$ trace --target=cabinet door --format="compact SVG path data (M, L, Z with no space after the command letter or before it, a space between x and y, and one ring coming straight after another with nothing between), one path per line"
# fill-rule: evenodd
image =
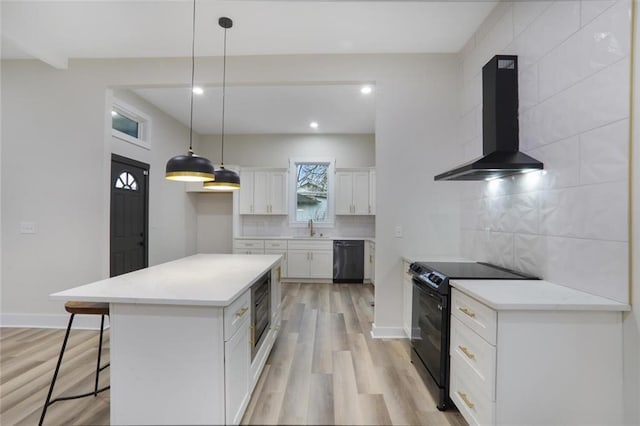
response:
M254 176L253 172L240 172L241 187L239 190L239 214L252 214L254 205L253 201L254 191Z
M269 213L274 214L287 214L287 172L269 172Z
M312 278L332 278L333 274L333 251L311 251L310 254L310 269L309 276Z
M271 328L279 327L280 323L281 292L281 286L280 279L282 275L282 267L280 266L275 268L275 272L272 276L271 285L271 312L272 316L271 321Z
M371 280L371 260L370 249L371 245L369 242L365 242L364 247L364 280Z
M291 278L302 278L309 277L309 261L310 256L308 251L304 251L290 250L288 254L287 264L288 270L287 276Z
M281 277L287 277L287 253L285 250L279 249L265 249L264 253L267 254L282 255L282 257L280 267L280 271Z
M367 215L370 213L369 194L369 172L353 172L353 206L352 213L359 215Z
M374 170L373 169L370 173L369 192L370 214L374 215L376 212L376 171Z
M375 284L375 266L376 260L375 247L375 243L370 243L370 250L371 270L371 282Z
M254 205L253 214L268 214L269 198L268 190L269 184L269 172L263 171L254 171L254 192L253 199Z
M239 424L245 407L248 402L249 396L249 384L250 367L251 361L250 356L249 325L250 321L246 320L232 337L225 344L225 410L226 424Z
M352 214L353 188L353 172L336 172L335 187L335 214L344 215Z

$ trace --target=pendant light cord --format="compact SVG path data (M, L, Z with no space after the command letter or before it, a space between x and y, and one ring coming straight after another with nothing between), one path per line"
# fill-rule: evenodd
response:
M194 0L193 3L192 30L192 53L191 57L192 61L191 68L191 80L190 103L190 123L189 146L189 153L193 154L192 144L193 134L193 115L194 95L193 91L194 87L195 61L195 30L196 8L196 0Z
M223 62L222 101L222 113L221 136L221 168L224 164L224 145L225 123L225 103L226 81L226 49L227 27L224 30L224 39Z

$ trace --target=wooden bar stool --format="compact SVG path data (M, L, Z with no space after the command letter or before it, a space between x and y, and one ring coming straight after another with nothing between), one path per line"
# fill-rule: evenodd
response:
M104 324L105 316L109 315L109 303L84 302L70 301L65 303L65 310L71 314L66 332L52 380L41 416L39 425L42 425L49 406L58 401L70 400L90 396L94 396L110 388L109 385L98 390L99 373L111 364L100 367L103 338ZM95 383L94 391L83 394L59 397L55 399L51 400L53 390L61 364L74 318L76 314L81 315L101 315L100 338L98 352Z

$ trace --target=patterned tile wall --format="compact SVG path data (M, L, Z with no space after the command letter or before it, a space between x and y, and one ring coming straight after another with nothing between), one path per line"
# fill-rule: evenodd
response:
M468 161L482 154L481 67L495 54L515 54L519 56L520 149L545 163L545 171L488 182L464 182L462 206L462 252L465 256L528 272L553 282L624 302L628 299L628 183L630 45L630 1L573 0L569 1L527 1L499 4L464 48L460 57L459 105L461 121L460 144Z

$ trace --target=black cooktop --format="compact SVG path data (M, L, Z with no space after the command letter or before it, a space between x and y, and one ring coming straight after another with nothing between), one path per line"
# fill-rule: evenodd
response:
M526 279L537 279L537 278L521 273L486 263L477 262L415 262L426 272L437 272L448 278L455 279L507 279L511 280Z

